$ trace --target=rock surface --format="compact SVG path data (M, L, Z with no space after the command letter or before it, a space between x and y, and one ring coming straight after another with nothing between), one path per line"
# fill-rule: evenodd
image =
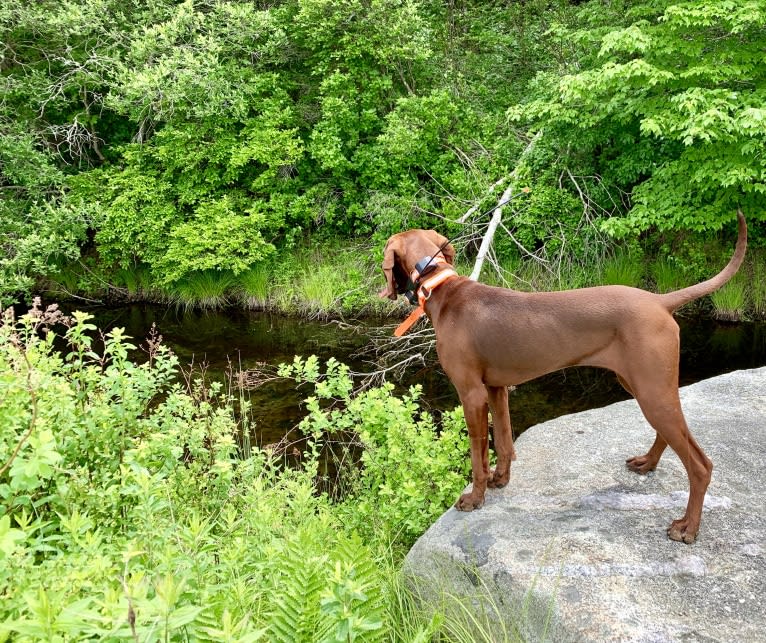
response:
M681 401L691 431L714 464L713 479L707 493L700 534L692 546L670 541L665 534L670 521L684 514L689 483L680 461L669 448L654 473L642 477L627 470L625 458L646 452L655 435L633 400L553 420L528 429L516 442L518 460L513 463L510 484L503 490L488 490L484 508L467 514L450 509L419 539L406 558L405 572L417 585L425 602L449 595L462 597L478 609L495 611L494 624L529 641L766 641L766 368L730 373L681 389Z

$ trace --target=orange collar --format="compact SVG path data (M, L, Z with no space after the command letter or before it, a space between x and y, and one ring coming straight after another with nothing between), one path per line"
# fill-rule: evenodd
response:
M417 263L415 269L412 270L410 274L410 281L415 284L417 284L421 277L420 271L417 267L428 258L427 266L433 266L435 267L442 264L445 265L449 265L444 256L440 252L432 257L424 257ZM420 270L426 270L425 266Z
M400 337L406 333L425 312L424 306L432 294L435 289L444 283L458 276L455 270L451 268L447 268L440 271L429 278L425 279L418 289L418 294L419 306L414 310L410 314L396 329L393 334L397 337ZM447 263L443 258L439 263Z

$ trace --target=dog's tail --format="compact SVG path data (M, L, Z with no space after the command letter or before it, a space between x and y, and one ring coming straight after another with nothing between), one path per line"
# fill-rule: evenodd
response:
M713 292L728 282L736 273L744 260L747 244L747 226L743 212L739 208L737 212L738 222L738 236L734 254L723 270L713 277L701 283L679 290L660 295L660 299L666 308L672 312L683 305Z

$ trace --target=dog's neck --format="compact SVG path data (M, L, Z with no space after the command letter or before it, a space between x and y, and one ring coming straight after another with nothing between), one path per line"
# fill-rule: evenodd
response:
M449 287L456 278L460 277L457 273L448 263L443 266L439 266L437 270L429 275L423 282L418 290L419 302L421 306L432 321L437 317L442 306L448 297Z
M418 262L419 268L413 271L410 283L415 290L404 293L413 305L416 297L418 305L410 314L395 330L394 335L401 338L422 315L427 313L427 306L433 294L448 282L459 276L446 261L441 261L435 269L425 272L422 265ZM427 257L429 264L431 258ZM432 319L429 312L428 317ZM412 284L413 280L417 282Z
M447 265L431 272L425 277L421 278L418 290L418 294L421 305L425 302L429 300L434 292L447 281L451 280L458 276L455 270Z

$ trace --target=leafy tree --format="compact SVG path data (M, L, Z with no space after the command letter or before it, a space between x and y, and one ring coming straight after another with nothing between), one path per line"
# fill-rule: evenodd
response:
M71 208L58 208L50 206L61 194L63 175L46 152L40 148L33 135L12 123L4 122L0 116L0 240L0 307L12 303L17 294L31 289L34 274L44 274L52 269L58 261L77 258L85 234L86 220L83 214Z
M517 131L522 127L545 131L515 175L534 187L529 210L516 213L510 223L523 242L536 247L563 233L562 247L578 253L591 242L571 243L584 229L601 243L592 223L617 235L649 230L718 228L738 204L752 217L764 188L763 7L753 0L628 2L530 0L524 3L416 0L284 0L269 2L70 0L64 3L0 0L0 195L3 255L0 259L0 292L7 302L80 253L106 269L140 266L153 285L169 286L201 273L240 273L274 256L307 232L325 237L386 234L406 227L435 225L434 213L453 219L483 200L491 206L487 189L515 168L528 139Z
M764 108L766 73L763 52L766 42L766 6L746 0L666 2L644 3L628 10L625 27L597 28L573 33L575 40L590 45L597 52L585 70L558 77L549 74L538 79L534 99L509 109L513 120L526 120L545 130L563 152L566 163L602 175L605 181L632 191L634 205L625 217L608 220L604 227L619 235L650 229L716 229L729 220L736 205L758 215L766 187L766 112ZM601 3L588 3L587 12L594 11Z
M54 271L59 263L76 259L85 240L89 222L86 210L73 203L61 205L65 176L106 160L105 139L118 140L125 133L118 120L103 104L122 34L129 24L141 24L142 10L115 0L95 0L62 3L45 1L30 3L19 0L1 0L0 5L0 215L0 305L15 301L20 293L29 290L37 277Z

